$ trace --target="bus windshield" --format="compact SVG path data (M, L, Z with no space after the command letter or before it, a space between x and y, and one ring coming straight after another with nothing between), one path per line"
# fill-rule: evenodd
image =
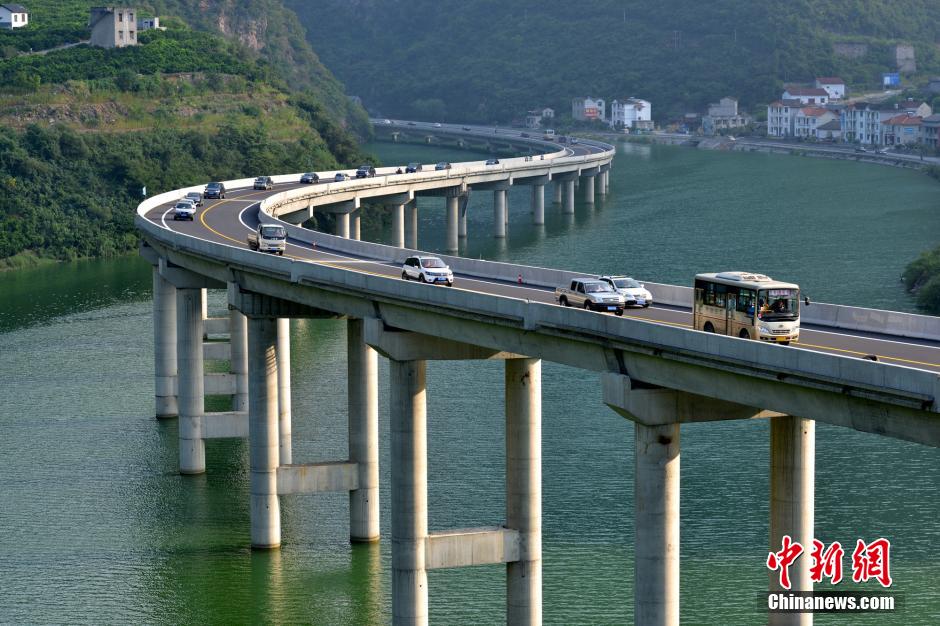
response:
M760 319L768 321L795 320L799 318L799 289L770 289L758 291L758 299Z

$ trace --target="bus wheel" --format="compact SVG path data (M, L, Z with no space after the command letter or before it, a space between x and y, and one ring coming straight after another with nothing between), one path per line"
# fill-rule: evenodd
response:
M715 329L711 322L706 322L703 328L704 332L711 333L715 333Z
M749 333L747 329L742 329L739 333L739 337L745 339L750 339L750 337Z

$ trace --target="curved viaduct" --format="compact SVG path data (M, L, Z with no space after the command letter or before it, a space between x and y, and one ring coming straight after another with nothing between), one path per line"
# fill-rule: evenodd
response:
M784 534L811 546L813 534L815 420L933 446L940 445L940 325L937 318L817 303L805 310L801 346L782 347L690 330L689 288L649 283L659 306L620 317L554 306L550 289L581 273L445 256L457 279L452 289L401 281L400 262L418 247L417 213L422 196L446 197L447 248L455 252L466 229L469 190L494 192L494 237L506 236L506 189L519 184L532 187L532 220L543 222L545 185L553 185L560 210L574 213L576 179L587 203L606 193L613 146L585 141L567 148L502 129L375 121L379 130L494 150L516 149L530 153L491 165L480 162L455 163L450 170L398 175L383 167L374 178L300 186L299 174L276 177L273 191L253 191L250 179L225 182L229 192L224 200L207 201L192 223L167 220L176 198L201 186L164 193L140 204L136 221L142 236L141 254L153 264L156 404L158 417L179 416L180 471L187 474L205 472L204 439L219 437L250 437L251 546L268 549L281 544L279 494L336 491L349 492L351 541L379 540L377 355L390 360L392 599L394 624L428 623L427 569L506 563L508 624L541 623L541 359L599 372L599 394L615 413L635 422L635 616L637 624L679 624L679 472L681 422L770 418L770 545L778 547ZM506 516L489 527L429 533L427 518L426 407L425 374L428 360L497 359L505 360ZM289 319L293 317L347 318L349 455L344 459L299 463L292 460L290 426ZM393 207L393 247L359 241L358 214L372 203ZM249 251L243 241L260 220L282 222L289 231L284 257ZM228 289L229 318L205 319L205 289ZM335 235L298 226L317 211L337 214ZM205 394L232 395L232 412L207 413L204 409ZM790 571L794 590L811 590L808 559ZM231 374L204 374L204 359L230 360ZM228 332L230 344L203 343L208 333ZM792 615L776 614L770 620L794 620ZM877 363L857 356L880 355Z

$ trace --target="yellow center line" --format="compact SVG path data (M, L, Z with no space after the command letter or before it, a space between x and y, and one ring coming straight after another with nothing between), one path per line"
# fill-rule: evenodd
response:
M353 267L348 267L348 262L319 260L285 254L289 258L296 260L382 277L391 278L389 275ZM222 238L243 245L247 245L243 241L230 237L219 232L207 224L205 217L210 211L220 205L224 204L227 200L222 199L206 208L200 215L200 221L205 228ZM867 356L872 353L861 352L854 350L798 342L798 346L861 356ZM879 360L887 360L916 365L940 368L940 364L877 354ZM691 324L652 319L636 315L628 315L623 316L653 323L680 327L691 328ZM266 193L264 190L257 192L240 196L236 199L242 199ZM473 291L457 287L456 289L462 291Z

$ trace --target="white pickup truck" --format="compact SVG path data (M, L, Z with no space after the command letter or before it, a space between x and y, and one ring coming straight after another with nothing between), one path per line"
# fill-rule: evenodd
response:
M587 310L598 311L610 311L619 316L623 315L625 303L624 297L614 291L609 284L598 279L588 278L578 278L571 281L569 286L558 287L555 291L555 300L562 306L567 306L581 307Z
M281 225L259 223L254 234L247 236L247 242L250 249L254 251L269 252L277 254L282 256L286 248L286 240L287 236L286 229Z

